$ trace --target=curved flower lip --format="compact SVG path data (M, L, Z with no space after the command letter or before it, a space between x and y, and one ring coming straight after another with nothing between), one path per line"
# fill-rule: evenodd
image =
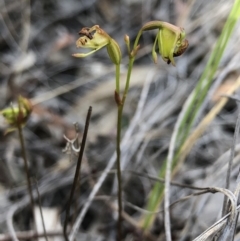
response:
M104 47L106 47L110 58L114 64L119 64L121 61L121 51L117 42L108 35L104 30L99 27L99 25L94 25L94 26L90 28L89 27L85 27L78 33L82 36L76 41L76 44L77 48L84 48L91 49L93 50L87 53L78 53L72 55L75 57L80 57L80 58L88 56L94 53Z
M159 30L158 36L158 40L159 50L163 60L169 64L170 64L171 62L174 67L175 65L174 57L179 56L184 52L188 46L188 42L185 38L185 32L183 28L176 27L176 26L171 27L168 23L167 28L163 28Z
M181 44L180 47L176 48L174 52L173 53L173 57L178 57L180 56L185 52L189 45L189 43L187 39L184 39ZM173 58L172 59L173 61L170 60L170 58L166 58L166 61L168 64L173 63L171 64L175 66L175 62Z
M93 49L93 50L87 53L77 53L72 55L75 57L85 57L95 52L109 44L110 40L110 36L104 31L98 26L100 25L94 25L94 26L90 28L89 27L85 27L78 33L81 35L82 35L76 42L77 49L78 48L84 48Z
M181 45L178 49L178 50L175 51L173 55L175 57L181 56L184 52L185 52L189 45L189 43L187 39L184 39Z

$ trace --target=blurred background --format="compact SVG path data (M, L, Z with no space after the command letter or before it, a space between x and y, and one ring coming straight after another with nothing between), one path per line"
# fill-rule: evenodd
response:
M74 123L79 123L79 137L81 138L88 107L92 106L93 110L81 172L82 180L71 208L69 223L73 225L91 192L114 154L116 133L116 118L117 110L114 98L115 83L114 68L104 48L93 55L83 59L71 57L73 53L78 53L82 49L77 49L75 43L79 36L78 32L84 27L90 27L97 24L119 43L123 57L121 68L121 87L124 87L128 61L127 49L123 39L126 33L133 42L142 24L152 20L160 20L169 22L185 29L190 48L180 57L176 58L176 67L167 64L159 57L157 65L153 63L151 52L156 33L152 31L144 33L140 41L141 47L137 56L132 75L129 93L124 110L123 119L123 153L122 162L125 211L129 218L124 218L124 240L147 240L142 231L138 228L144 211L135 207L146 208L148 198L155 181L143 176L147 174L157 176L168 151L168 147L175 123L185 101L195 86L205 67L210 54L221 32L234 1L196 0L150 0L146 1L134 0L81 0L20 0L0 0L0 109L5 108L20 95L30 99L34 105L32 115L23 131L33 186L36 190L36 179L41 196L41 203L48 232L53 232L52 240L64 240L61 232L75 168L77 155L70 150L64 135L71 140L77 135ZM23 162L17 132L4 135L6 124L2 119L0 125L0 162L0 240L8 240L9 227L8 222L12 219L17 235L25 235L22 239L29 239L30 229L43 233L37 198L34 218L30 212ZM204 186L222 185L221 175L225 172L216 165L218 159L231 147L237 114L237 103L231 99L213 122L208 130L198 140L173 180L188 184ZM77 240L115 240L116 234L115 224L117 220L116 203L116 182L114 172L107 175L96 196L87 209L80 226ZM222 201L222 194L208 195L176 204L171 210L173 240L192 240L220 217ZM236 80L240 69L240 26L238 22L214 78L217 84L212 87L198 118L205 115ZM150 240L165 240L163 212L159 212L151 229ZM190 190L173 186L171 194L171 203L188 194ZM233 186L239 169L235 162L232 180ZM131 174L131 170L138 171L141 175Z

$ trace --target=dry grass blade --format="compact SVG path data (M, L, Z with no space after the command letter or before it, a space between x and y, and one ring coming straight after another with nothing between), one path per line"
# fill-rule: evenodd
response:
M213 188L217 191L222 193L228 197L231 203L231 207L230 214L226 215L225 217L221 219L196 238L192 241L203 241L207 240L211 237L219 234L220 231L221 233L221 235L218 240L229 240L229 234L230 236L232 230L234 230L235 224L235 219L237 215L237 203L235 195L230 191L226 189L222 188Z
M171 241L171 229L170 214L169 209L170 205L170 191L171 173L172 165L174 156L175 146L179 129L181 124L181 121L183 117L184 111L184 107L188 106L185 104L176 124L174 128L174 131L172 135L170 143L169 148L167 159L165 180L165 184L164 195L165 193L164 200L164 208L165 214L164 212L164 217L165 223L164 221L166 237L167 241Z
M234 194L237 199L237 205L239 205L240 201L240 182L239 173L238 175L237 182L237 186L235 191ZM232 233L232 238L231 240L233 241L234 240L234 236L236 232L237 225L239 216L239 212L238 212L235 219L235 225L234 229Z
M53 237L60 236L60 237L62 236L62 232L58 231L54 232L55 231L44 233L46 232L39 233L35 231L29 230L31 231L17 232L16 231L16 235L19 240L27 240L39 238L45 237L46 234L49 237ZM0 237L0 241L10 241L12 240L10 236L11 235L7 235L1 234Z
M227 174L226 179L225 188L228 189L230 184L230 177L232 169L232 165L235 154L235 149L236 143L238 139L240 127L240 113L239 100L235 98L230 96L226 96L226 97L231 98L236 100L238 108L238 115L236 123L236 125L234 133L233 141L231 149L231 153L228 166ZM228 207L226 196L224 199L222 212L222 216L226 215ZM238 199L238 194L236 196Z
M222 109L226 104L228 102L228 98L223 98L217 103L205 117L195 129L192 133L187 139L184 143L180 151L180 157L178 163L178 167L180 167L185 158L193 146L196 141L202 134L207 128L212 121L216 116ZM240 77L238 77L238 78L232 87L227 91L227 95L230 95L234 93L240 86ZM178 168L176 168L174 173L177 172Z

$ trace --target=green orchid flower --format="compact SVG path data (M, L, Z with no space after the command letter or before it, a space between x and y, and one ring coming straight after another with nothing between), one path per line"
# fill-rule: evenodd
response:
M177 57L183 54L186 50L188 46L188 42L185 38L185 33L184 29L171 24L166 22L158 21L152 21L147 23L142 27L141 31L146 31L150 30L157 29L159 30L156 36L152 50L152 56L155 63L157 62L157 58L156 47L158 45L159 52L162 57L163 60L169 64L171 63L175 66L174 56L175 57Z
M108 54L113 63L117 65L120 64L121 60L121 53L120 48L116 41L109 36L106 32L99 27L99 25L96 25L90 28L86 27L82 29L78 34L82 35L76 42L77 48L84 48L93 49L93 50L87 53L79 53L73 54L74 57L78 57L81 58L86 57L94 53L104 47L106 47L108 52Z
M5 119L9 126L5 133L6 134L15 130L20 126L23 127L26 123L32 111L32 106L31 102L27 99L21 96L19 96L18 101L18 106L13 107L13 106L6 108L1 111L0 112Z

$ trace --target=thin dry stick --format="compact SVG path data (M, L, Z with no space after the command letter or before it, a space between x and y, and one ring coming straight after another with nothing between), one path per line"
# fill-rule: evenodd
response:
M159 178L159 177L146 174L143 173L130 170L131 171L127 170L123 170L123 172L129 172L133 174L138 176L147 178L155 181L160 182L164 184L165 182L166 181L162 178ZM209 188L207 187L201 187L195 186L184 184L177 182L171 181L170 183L171 185L180 187L185 188L197 190L205 190ZM111 172L114 171L113 169Z
M71 205L74 194L75 189L77 185L77 183L79 179L81 166L83 154L86 142L88 130L89 125L92 111L92 107L90 106L88 110L87 116L86 118L84 131L83 135L82 142L78 158L75 174L73 183L71 191L67 208L66 213L63 232L64 234L65 240L68 241L67 228L68 219Z
M238 174L237 181L237 185L236 189L234 193L237 199L237 205L239 205L240 201L240 177L239 179L240 171ZM239 216L239 212L237 212L235 223L234 231L232 235L232 239L230 240L234 241L234 239L237 227L238 220Z
M229 200L231 203L231 205L230 214L227 222L226 225L220 225L219 227L219 222L216 223L215 228L213 224L212 228L213 227L211 230L210 228L208 229L199 236L200 237L200 238L195 240L201 241L206 240L208 240L213 235L219 234L220 231L221 235L216 239L220 241L230 240L231 235L231 231L234 230L237 214L238 213L237 206L237 201L235 196L232 192L227 189L221 188L216 188L216 190L219 189L219 191L228 196ZM201 237L200 236L203 236L204 238ZM221 221L223 219L222 217Z
M238 111L238 115L236 123L236 125L234 133L233 142L232 142L230 158L228 163L228 167L226 179L225 188L228 189L229 189L230 181L230 176L232 168L232 165L235 154L235 148L239 133L240 127L240 115L239 100L236 98L229 96L224 96L232 99L233 99L237 101ZM228 204L227 200L228 200L226 196L225 195L222 210L222 217L225 216L228 210Z
M170 191L171 173L172 165L174 154L175 146L177 138L179 128L185 112L184 109L183 110L180 114L177 122L174 128L174 131L171 138L168 154L167 158L167 162L165 180L165 186L164 193L165 191L164 202L164 208L165 212L164 217L164 223L165 227L166 239L167 241L171 241L171 228L170 213L169 209L170 205Z
M22 240L30 240L36 238L41 238L45 236L45 233L38 233L35 231L32 230L30 231L16 232L16 235L17 239ZM48 233L47 231L47 236L50 237L62 236L62 231L49 231ZM0 234L0 241L11 241L12 239L12 237L8 234Z
M47 241L48 241L48 239L46 229L43 215L41 202L41 198L38 187L38 183L36 179L36 188L38 199L40 213L42 222L42 226L44 231L44 236L46 240Z
M76 190L76 196L79 197L80 197L80 191L81 181L80 176L79 174L79 179L77 183ZM75 215L73 217L73 224L77 216L77 213L80 207L78 201L78 199L76 199L75 204ZM79 135L79 125L78 123L74 123L74 125L77 136ZM80 147L79 138L77 138L76 141L76 147L78 148ZM71 147L71 151L72 153L72 149ZM74 142L73 145L74 147Z
M202 191L197 192L183 197L175 201L169 205L169 208L171 208L177 204L181 202L185 201L193 197L205 194L210 193L214 194L218 192L218 191L211 187L207 188L206 188ZM144 209L132 204L133 203L127 202L125 200L125 205L135 210L136 211L147 214L158 214L163 212L166 210L162 209L157 211L149 211L145 209Z
M31 0L24 0L25 4L25 9L24 14L22 20L22 26L23 24L22 33L22 37L23 35L20 45L20 47L23 52L27 52L28 48L29 38L30 34L31 22Z
M230 172L231 171L232 167L232 165L235 154L235 147L238 139L240 127L240 103L239 105L240 100L238 98L230 97L231 98L235 100L236 100L237 105L238 109L238 115L235 130L234 134L233 143L231 151L231 156L232 158L230 159L231 163L232 161L231 166L228 171ZM239 179L239 175L238 173L237 181L237 185L234 195L235 193L235 195L237 199L237 205L239 204L239 200L240 186ZM234 240L234 236L236 232L237 224L239 216L239 212L238 211L235 221L235 226L231 234L231 237L228 239ZM225 211L226 213L228 209L228 206L226 202ZM230 178L230 173L229 174L229 180ZM224 205L223 208L224 210ZM229 165L230 166L230 162Z
M202 233L192 241L199 241L210 240L208 239L211 234L219 232L227 223L228 219L231 214L232 213L228 213L227 215L223 217ZM240 208L240 205L238 205L236 210L239 212Z

